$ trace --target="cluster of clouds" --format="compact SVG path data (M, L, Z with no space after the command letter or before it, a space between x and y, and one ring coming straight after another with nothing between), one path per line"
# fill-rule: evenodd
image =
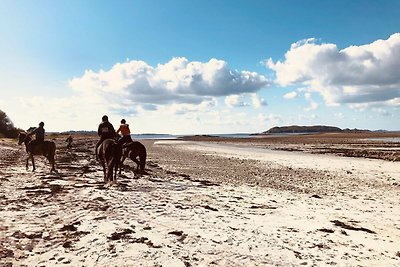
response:
M268 74L273 80L260 73L244 70L231 69L225 61L213 58L207 62L191 61L183 57L173 58L168 62L154 66L139 60L135 60L118 63L106 70L86 70L81 76L71 79L68 84L77 94L69 98L41 99L24 99L21 104L29 109L36 105L48 107L59 112L54 112L55 121L61 112L68 113L71 125L75 125L75 119L83 116L97 121L98 114L92 115L94 109L124 116L133 116L139 113L148 116L165 116L165 124L171 115L180 117L189 121L206 121L216 127L225 127L223 121L232 125L237 124L238 129L255 118L254 127L261 122L273 126L286 122L282 116L262 108L267 106L267 101L260 96L260 92L267 88L281 92L284 101L289 101L303 96L305 105L303 109L307 120L315 119L311 113L320 107L323 101L327 106L347 105L351 108L360 111L368 109L382 116L390 116L387 107L400 108L400 33L395 33L385 40L377 40L369 44L347 47L341 50L333 43L322 43L312 38L293 43L281 61L275 61L270 58L265 61ZM336 118L343 118L345 114L337 112ZM288 93L286 88L297 88ZM246 114L251 109L253 115ZM83 122L80 128L86 128Z
M95 102L107 102L111 110L124 114L134 114L141 111L155 111L167 106L169 112L179 114L212 108L217 105L217 98L224 97L224 104L229 108L247 107L260 108L267 105L267 101L256 94L261 90L274 84L281 87L296 86L297 90L284 94L283 98L288 100L304 96L310 105L303 110L308 111L317 109L320 104L312 99L312 94L319 93L327 106L347 104L352 108L360 110L371 108L384 115L383 106L400 107L400 33L395 33L385 40L378 40L366 45L348 47L340 50L334 43L320 43L314 38L299 41L291 45L283 60L274 62L271 58L266 61L266 66L275 73L275 81L267 79L264 75L254 72L231 69L225 61L212 58L207 62L190 61L183 57L172 58L168 63L152 66L143 61L134 60L116 64L108 70L93 71L88 69L84 74L69 81L69 86Z
M231 108L238 107L246 107L251 106L257 109L258 109L264 106L268 106L266 100L260 97L255 93L251 93L253 94L230 95L226 97L225 98L225 105Z
M275 72L276 76L275 82L281 86L296 86L302 89L285 94L284 99L292 99L298 97L299 93L303 92L320 94L328 106L347 104L354 109L376 108L382 106L391 106L396 107L400 106L400 33L395 33L386 40L377 40L369 44L358 46L352 46L339 50L335 44L318 44L316 39L303 40L292 44L283 61L274 62L271 58L266 61L267 67Z
M116 64L108 71L101 70L97 72L90 70L85 71L83 76L72 79L69 83L71 88L87 96L100 97L99 101L106 100L112 103L123 103L113 108L117 109L122 107L137 106L145 110L156 110L165 105L173 106L177 113L192 110L193 106L204 107L209 107L215 104L215 99L219 97L228 97L227 105L234 106L240 106L240 98L251 98L251 104L257 108L266 104L264 100L257 96L256 92L270 85L270 81L264 76L255 72L234 70L229 68L226 62L222 60L212 59L207 62L190 61L184 57L174 58L164 64L159 64L155 67L151 66L145 62L135 60ZM136 111L123 109L119 110L124 113L133 113ZM243 106L249 104L242 102Z

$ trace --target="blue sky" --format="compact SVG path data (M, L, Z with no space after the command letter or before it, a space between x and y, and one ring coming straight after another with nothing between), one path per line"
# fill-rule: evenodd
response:
M108 114L112 123L116 126L123 117L130 123L134 133L167 133L184 134L207 133L260 132L274 126L293 125L328 125L351 128L399 130L400 84L400 36L399 1L152 1L13 1L1 0L0 8L0 109L6 112L16 126L26 129L44 120L46 131L83 130L95 130L103 115Z

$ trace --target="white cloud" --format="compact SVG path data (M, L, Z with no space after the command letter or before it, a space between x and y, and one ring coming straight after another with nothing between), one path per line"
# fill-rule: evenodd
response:
M373 111L377 113L382 116L392 116L392 114L385 109L383 108L372 108L372 112Z
M335 113L334 116L339 119L344 119L345 117L343 113L341 112L337 112L339 113Z
M320 93L328 105L332 105L344 103L363 104L374 102L380 102L388 105L390 101L400 97L400 32L392 35L386 40L378 40L372 43L360 46L352 46L339 50L335 44L317 44L315 39L310 39L293 44L290 49L285 55L285 61L272 62L272 58L268 60L267 64L269 68L275 71L276 75L276 82L283 86L293 85L306 86L308 90Z
M319 106L319 104L312 99L312 94L310 93L305 93L304 95L306 100L309 102L309 106L306 108L304 108L304 111L308 112L309 111L316 110Z
M313 123L317 118L318 120L318 116L315 114L299 114L297 117L298 123L301 124L306 124Z
M309 106L305 108L304 107L304 111L308 112L309 111L316 110L319 106L319 104L314 101L310 101L309 104Z
M212 99L208 101L204 101L197 105L189 104L182 104L180 103L162 106L160 110L162 113L178 115L182 114L200 112L207 112L213 109L217 106L217 102L216 99Z
M230 95L225 98L225 104L229 107L243 107L248 106L250 105L246 102L245 101L245 96L243 95Z
M282 97L285 99L293 99L297 98L298 94L296 91L292 91L292 92L287 93Z
M92 102L88 99L75 96L62 98L50 97L36 96L31 98L21 97L18 100L18 108L14 110L15 103L14 105L10 105L6 108L12 113L12 117L16 119L17 126L26 129L32 126L36 126L41 121L45 121L45 128L61 131L75 129L96 129L97 125L106 111L102 103L94 101Z
M262 98L261 98L256 94L252 94L251 97L252 102L253 106L257 109L261 108L263 106L267 106L267 102Z
M238 101L243 101L242 105L248 106L252 104L259 105L264 104L264 99L255 99L255 92L269 85L269 81L262 75L252 72L229 69L225 61L213 59L205 63L199 62L190 62L184 58L175 58L165 64L159 64L153 67L142 61L132 61L115 64L111 69L97 71L87 70L82 76L71 79L68 84L73 90L69 96L61 97L22 97L18 100L20 105L6 103L5 110L9 111L19 126L25 128L36 125L41 121L45 121L47 129L58 131L74 129L96 129L103 115L107 114L112 122L118 122L124 117L131 125L135 125L134 132L140 132L198 133L205 132L226 132L244 129L252 130L257 129L257 124L248 117L230 112L220 114L223 107L218 107L219 96L236 96ZM232 97L227 103L240 104ZM24 113L30 112L29 119Z
M387 101L386 100L386 104L389 106L400 107L400 97L398 97L396 98L391 99Z
M175 58L164 64L158 64L155 68L142 61L131 61L123 63L117 63L108 71L101 70L97 72L90 70L85 71L83 76L72 79L69 83L70 87L86 95L94 96L102 98L114 99L113 103L122 99L130 101L134 103L158 105L163 104L183 103L196 105L204 101L209 101L213 97L235 95L255 92L269 85L267 78L255 72L241 71L230 69L225 61L212 59L205 63L194 61L190 62L185 58Z
M257 115L259 116L258 117L259 121L263 122L267 122L272 126L276 126L283 122L282 116L277 114L273 114L271 113L266 115L266 114L261 113Z
M258 109L262 107L263 106L267 106L267 102L262 98L260 98L257 94L253 93L251 94L231 95L225 97L225 101L224 101L227 106L231 108L234 107L247 107L252 105L254 108Z

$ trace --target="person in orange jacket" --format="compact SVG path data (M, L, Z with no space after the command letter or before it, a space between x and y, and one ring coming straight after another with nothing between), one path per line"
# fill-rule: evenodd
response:
M124 145L122 144L132 142L131 134L128 123L127 125L125 119L122 119L121 122L121 124L119 128L116 133L119 134L120 131L122 135L122 137L116 142L120 145Z

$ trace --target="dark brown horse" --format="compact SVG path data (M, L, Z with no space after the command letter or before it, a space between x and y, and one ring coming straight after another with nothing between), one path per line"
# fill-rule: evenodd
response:
M118 169L122 153L122 146L118 145L116 141L112 139L105 139L99 146L96 151L98 158L102 164L104 175L104 183L111 182L116 182L117 171Z
M145 146L141 143L137 141L134 141L123 145L123 153L120 165L122 168L123 164L123 163L126 158L129 158L137 164L136 171L136 173L144 174L147 154ZM120 174L121 172L121 167L120 169Z
M44 141L40 143L33 145L29 142L32 140L30 136L25 132L20 132L18 138L18 143L20 146L23 142L25 144L26 150L28 154L28 156L26 160L26 167L28 170L28 163L29 159L31 159L33 167L33 171L35 171L34 155L41 155L46 157L49 161L51 165L51 172L54 171L55 173L55 156L56 146L54 142L52 141Z

